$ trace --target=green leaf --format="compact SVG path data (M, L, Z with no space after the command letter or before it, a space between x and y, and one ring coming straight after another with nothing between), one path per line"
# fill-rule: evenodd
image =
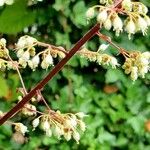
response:
M6 96L8 92L9 89L6 81L4 78L0 77L0 97Z
M17 0L13 5L7 6L5 7L0 16L0 32L10 34L15 34L22 31L24 28L29 26L33 24L35 20L35 12L33 11L28 10L27 7L26 0Z

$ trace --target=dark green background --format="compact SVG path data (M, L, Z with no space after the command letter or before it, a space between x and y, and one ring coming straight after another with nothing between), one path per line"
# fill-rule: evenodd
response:
M67 112L77 112L82 111L90 115L85 120L87 127L85 134L82 134L79 146L77 145L74 140L67 142L62 138L59 142L55 137L47 138L44 133L38 129L33 132L31 131L27 134L28 142L22 145L15 142L12 138L12 128L7 125L0 127L0 150L13 150L17 149L28 150L78 150L128 150L150 150L150 133L145 129L145 125L150 119L150 93L149 89L150 81L150 74L147 75L145 79L139 79L134 83L124 74L122 70L115 70L103 68L94 63L91 63L84 59L74 55L74 57L57 76L50 81L43 91L44 96L54 110L59 110L64 113ZM68 50L74 45L95 22L93 19L88 25L85 16L86 9L98 3L98 0L93 0L89 1L83 0L45 0L31 6L27 7L27 1L23 0L17 0L12 6L5 6L0 8L0 29L1 37L5 37L8 41L8 45L11 49L13 43L15 43L19 37L25 34L31 35L41 41L62 46ZM0 109L7 112L17 101L16 88L20 86L20 83L16 72L12 71L8 71L4 72L0 72ZM148 35L143 37L141 33L136 34L133 39L129 41L125 33L121 34L118 38L114 36L114 32L107 32L103 29L102 32L110 36L117 43L121 46L129 50L136 50L145 51L150 49L150 31L148 31ZM21 71L28 91L50 71L46 71L39 68L37 71L31 73L31 70L28 68ZM87 43L87 47L95 52L102 42L96 37ZM118 92L106 93L109 91L104 89L105 85L110 85L118 89ZM30 126L32 118L22 118L22 122ZM142 0L142 2L148 6L150 6L149 0ZM112 52L116 53L115 49L110 46L108 53ZM45 109L40 103L37 107L41 110ZM20 115L18 115L13 119L18 120L20 119ZM120 63L124 60L120 57ZM113 90L110 86L109 90ZM36 26L37 30L34 30Z

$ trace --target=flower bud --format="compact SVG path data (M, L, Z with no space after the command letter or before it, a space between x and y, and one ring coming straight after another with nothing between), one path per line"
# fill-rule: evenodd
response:
M78 144L79 144L80 136L80 134L76 131L73 132L73 137L77 143Z
M98 51L105 51L109 46L109 44L101 44L99 48L98 47Z
M129 40L131 38L131 34L135 34L136 30L136 28L135 24L131 18L129 21L127 21L125 28L126 30L129 35Z
M108 15L106 10L102 10L101 13L100 11L97 17L97 21L100 23L104 23L107 19Z
M21 123L14 123L15 127L15 130L18 132L22 133L24 136L27 131L28 133L28 130L26 126Z
M33 120L32 124L34 129L38 126L40 122L39 118L37 118Z
M123 8L128 11L131 11L132 9L132 4L131 0L123 0L122 4L122 8Z
M122 32L123 28L123 23L121 19L120 20L120 16L119 18L117 14L115 17L115 19L114 17L112 24L113 22L113 28L114 26L113 30L116 31L116 36L119 36L120 32Z
M108 18L104 23L104 27L106 30L110 30L112 26L112 23L110 19Z
M136 23L137 27L137 30L141 30L143 34L144 35L148 34L147 33L148 26L147 23L144 18L143 18L139 16Z
M94 8L89 8L86 13L87 20L88 19L89 19L93 18L95 13Z
M131 78L133 81L137 80L138 76L138 69L135 65L133 68L132 66L131 73Z

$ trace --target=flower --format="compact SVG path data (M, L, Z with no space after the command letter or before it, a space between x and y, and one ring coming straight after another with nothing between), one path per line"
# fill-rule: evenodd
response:
M20 37L16 45L17 48L19 49L23 49L27 47L31 47L38 41L36 39L27 35Z
M50 65L53 65L53 59L51 55L50 54L46 56L43 60L41 64L41 66L43 69L47 69Z
M108 15L106 10L102 10L101 13L100 11L97 17L97 21L100 23L104 23L107 19Z
M132 9L132 4L131 0L123 0L122 3L122 8L126 9L124 10L131 11Z
M34 129L33 130L38 126L40 122L39 118L37 118L33 120L32 124Z
M94 8L89 8L86 13L87 20L88 19L89 19L93 18L95 13Z
M132 66L131 73L131 78L133 81L137 80L138 76L138 69L135 65L133 68Z
M145 35L147 34L148 25L145 19L139 16L136 22L137 28L137 30L141 30L144 36Z
M28 133L28 130L26 126L21 123L14 123L15 127L15 130L18 132L22 133L24 136L27 131Z
M77 143L78 144L79 144L80 136L80 134L76 131L73 132L73 137Z
M116 36L119 36L120 32L124 31L123 30L123 23L119 16L117 15L116 15L112 22L113 26L113 30L116 31Z
M34 56L31 61L30 59L28 62L29 67L34 70L35 70L36 66L37 68L39 63L40 63L40 59L38 55Z
M101 44L98 49L98 51L105 51L109 46L109 44Z
M129 34L128 38L129 37L130 40L131 38L131 34L135 34L136 30L136 28L135 24L131 18L129 21L127 21L125 28L128 34Z
M112 23L109 17L107 20L106 18L106 21L104 23L104 27L106 30L110 30L112 26Z

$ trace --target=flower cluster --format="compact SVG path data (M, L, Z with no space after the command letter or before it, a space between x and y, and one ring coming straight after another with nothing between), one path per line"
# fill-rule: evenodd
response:
M0 0L0 6L3 6L4 4L11 5L14 3L14 0Z
M9 52L7 48L6 47L6 41L3 37L1 40L0 38L0 70L3 71L7 68L10 69L15 69L15 68L12 62L9 60L8 59Z
M148 73L148 72L150 68L149 63L150 65L150 52L143 52L145 53L137 52L132 52L131 54L130 52L130 57L128 58L126 58L126 60L123 66L122 67L125 71L126 74L130 74L132 80L135 81L140 75L143 79L144 78L146 73Z
M86 128L85 123L81 120L86 116L85 114L81 112L74 114L70 113L64 114L60 113L60 111L55 112L53 111L52 111L48 114L44 114L40 116L33 120L32 125L33 125L33 129L34 131L36 127L40 125L41 129L45 132L47 136L51 137L53 135L57 137L59 139L62 137L60 136L64 136L64 138L68 141L73 137L76 141L78 144L80 139L80 135L78 131L79 130L80 130L84 132Z
M124 31L123 30L127 32L129 36L129 40L130 39L132 34L134 34L139 31L142 31L143 35L146 35L148 27L150 26L150 19L148 15L147 16L148 10L148 8L143 4L139 2L131 2L131 0L123 0L121 4L121 8L118 8L108 7L108 4L106 0L105 0L101 2L103 3L101 4L105 4L105 6L99 5L94 6L88 9L87 14L86 12L86 17L89 19L93 18L95 15L95 8L99 8L98 9L97 21L101 24L99 25L103 25L105 29L110 30L112 27L115 32L116 32L116 36L119 36L120 32ZM127 17L124 21L120 18L120 15L126 15Z
M18 41L16 45L17 52L17 56L19 59L19 64L24 68L26 68L27 64L32 70L35 70L39 65L40 64L43 69L47 69L49 66L53 66L53 58L57 57L57 54L60 58L64 58L65 56L65 55L62 51L58 50L62 48L61 47L57 47L53 48L52 46L45 44L42 43L36 40L35 38L25 35L26 36L21 37ZM41 46L48 47L45 50L40 52L36 54L36 50L34 46ZM40 59L42 59L41 63L40 60ZM40 56L41 54L41 58Z
M103 65L110 66L115 69L118 65L119 67L119 64L116 58L107 54L101 53L99 53L104 50L104 45L100 46L100 47L98 51L100 52L93 52L88 50L89 49L84 48L79 52L81 56L87 58L89 61L96 62L100 65ZM105 48L107 47L105 44Z

